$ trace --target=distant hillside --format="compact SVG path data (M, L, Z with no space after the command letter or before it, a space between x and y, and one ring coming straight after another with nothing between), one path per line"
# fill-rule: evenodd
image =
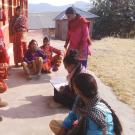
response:
M34 13L49 12L59 12L64 10L68 7L74 5L74 6L86 11L92 7L92 4L91 3L87 3L82 1L77 1L79 2L75 2L75 3L71 5L72 4L61 6L56 6L45 3L35 4L29 4L29 13Z

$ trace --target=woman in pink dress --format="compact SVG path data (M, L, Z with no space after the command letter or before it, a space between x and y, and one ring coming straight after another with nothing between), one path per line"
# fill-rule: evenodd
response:
M77 59L82 63L82 65L86 67L87 65L87 63L88 55L91 54L90 45L91 45L91 41L89 35L89 30L90 22L88 20L76 13L75 9L73 7L69 7L65 12L66 15L68 19L68 27L67 38L64 46L67 51L67 55L70 49L71 50L76 50L78 53Z

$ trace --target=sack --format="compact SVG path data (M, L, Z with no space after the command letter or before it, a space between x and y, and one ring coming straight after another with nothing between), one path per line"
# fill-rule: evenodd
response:
M8 88L6 84L3 80L0 80L0 93L4 93L7 89Z
M87 128L86 130L87 122L87 121L86 117L82 117L79 121L78 125L75 127L69 130L67 134L65 135L86 135L87 131L86 133Z

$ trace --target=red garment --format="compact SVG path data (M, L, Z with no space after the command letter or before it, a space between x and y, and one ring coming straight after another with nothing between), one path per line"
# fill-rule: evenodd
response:
M45 45L41 46L41 48L44 52L48 59L51 59L53 55L53 53L54 53L60 56L61 55L61 51L51 46L50 45L49 43L48 45L44 46Z
M9 64L9 58L6 48L2 46L0 46L0 63L5 63Z
M89 50L89 46L91 43L89 35L89 31L90 23L88 20L83 17L79 16L76 17L76 18L68 22L68 31L67 38L66 42L69 43L70 43L68 48L68 52L67 52L68 54L69 50L73 49L78 51L78 59L81 60L87 60L88 55L90 54Z
M5 13L3 9L0 9L0 21L4 21L5 22L6 21L6 17Z
M54 66L58 68L60 66L62 58L61 57L61 51L53 47L48 44L49 45L43 46L45 45L41 46L41 48L44 52L46 56L46 60L45 58L43 65L43 70L46 71L50 71L50 69ZM55 54L54 56L52 55Z
M6 91L8 87L6 83L2 80L0 78L0 93L2 93Z
M0 38L3 42L4 41L4 37L1 27L0 29Z
M14 59L15 64L21 63L23 59L24 55L25 54L27 50L27 46L26 42L22 41L23 36L23 32L18 32L14 34L13 45Z

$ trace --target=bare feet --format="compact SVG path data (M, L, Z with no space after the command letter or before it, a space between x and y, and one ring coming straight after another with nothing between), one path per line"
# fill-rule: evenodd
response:
M1 101L0 99L0 108L5 107L9 104L8 103L4 101Z

